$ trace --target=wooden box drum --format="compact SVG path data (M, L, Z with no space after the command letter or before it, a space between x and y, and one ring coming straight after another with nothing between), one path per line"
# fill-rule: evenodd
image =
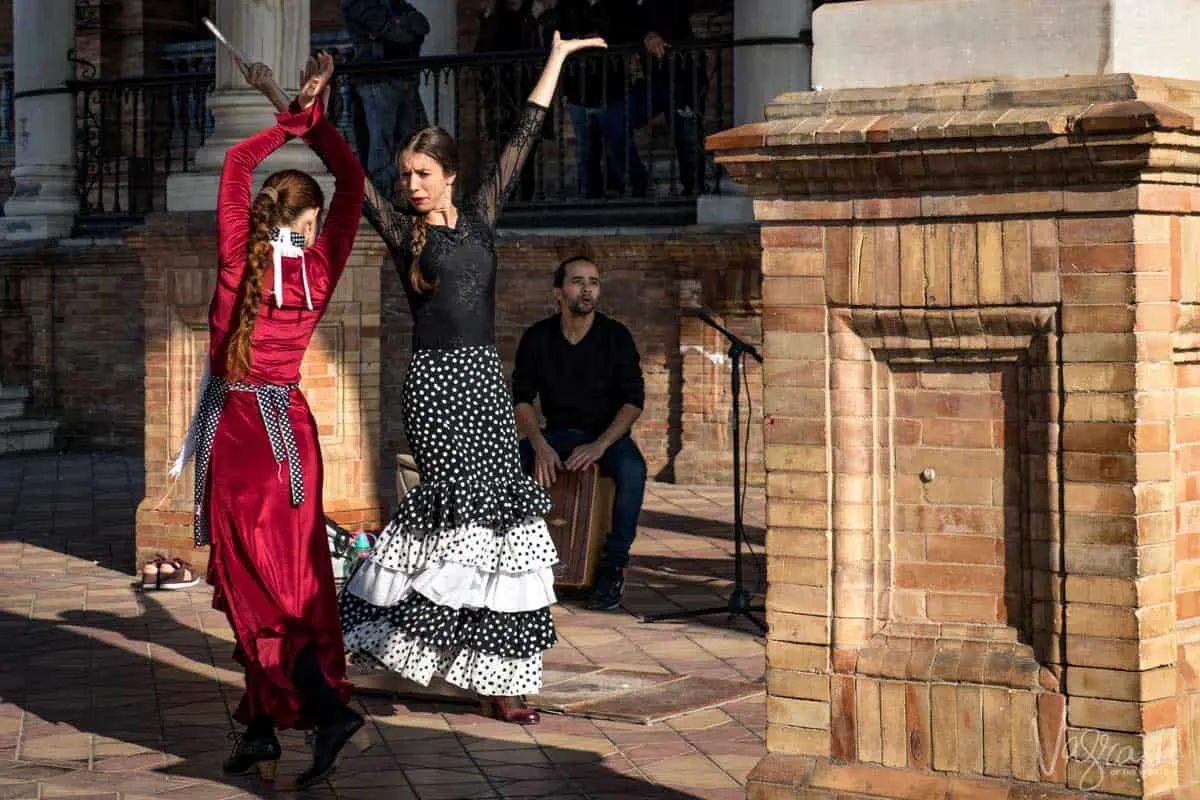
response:
M560 471L550 492L553 503L552 509L546 520L559 557L559 563L554 567L555 585L572 588L588 588L594 583L596 570L603 553L604 542L611 529L611 522L614 486L610 478L600 475L598 467L594 465L583 471Z

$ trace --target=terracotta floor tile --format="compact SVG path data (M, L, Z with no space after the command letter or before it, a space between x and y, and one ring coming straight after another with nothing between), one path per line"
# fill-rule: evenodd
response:
M16 733L23 726L21 745L38 755L71 756L80 760L10 769L0 762L0 788L46 779L58 793L127 798L172 797L178 800L226 800L260 795L254 778L221 781L220 763L228 753L229 712L241 695L242 673L230 660L232 634L223 615L211 609L211 588L203 586L184 592L140 592L132 575L108 570L102 565L132 561L133 511L142 497L140 460L117 457L50 456L0 461L0 486L36 484L38 490L10 497L0 488L0 596L0 637L23 637L23 654L0 654L0 758L15 756ZM347 757L332 787L320 787L304 797L374 798L386 783L389 798L550 797L710 797L725 800L727 789L698 786L741 777L763 751L764 702L742 702L681 717L653 728L546 714L543 724L529 730L483 718L470 706L360 698L383 740L370 754ZM588 612L579 595L554 608L561 641L546 661L648 670L674 668L704 675L757 676L765 669L762 640L717 615L685 624L642 625L640 616L656 608L686 608L722 603L731 582L728 489L651 484L647 490L646 521L637 541L623 609L613 613ZM282 788L311 758L299 733L283 734ZM761 499L750 498L748 518L761 528ZM672 570L647 568L652 559L668 559ZM655 770L662 785L653 784L639 766ZM77 769L93 757L95 771ZM69 685L82 689L72 696L61 693Z

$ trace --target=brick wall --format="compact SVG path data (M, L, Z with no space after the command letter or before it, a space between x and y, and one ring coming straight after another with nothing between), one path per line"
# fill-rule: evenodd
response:
M29 386L34 394L31 412L61 421L60 441L64 446L80 448L97 447L137 451L142 444L144 345L138 302L141 293L142 271L135 254L122 243L107 243L51 247L0 247L0 354L0 383Z
M647 406L633 433L646 456L652 477L691 483L723 483L729 480L729 367L718 358L726 350L718 336L693 319L680 320L680 305L706 304L749 341L761 343L758 304L759 249L753 232L745 230L706 232L696 230L657 235L530 235L517 231L503 231L498 244L499 263L497 317L498 347L509 375L521 333L529 325L555 311L551 284L553 268L567 256L582 254L597 260L602 272L601 310L628 325L639 348L647 389ZM382 368L382 463L387 470L397 452L407 451L401 418L401 391L410 350L411 322L399 277L389 262L384 268L381 286L384 299L381 349L385 356ZM761 370L753 364L747 372L752 419L748 427L750 481L761 485Z

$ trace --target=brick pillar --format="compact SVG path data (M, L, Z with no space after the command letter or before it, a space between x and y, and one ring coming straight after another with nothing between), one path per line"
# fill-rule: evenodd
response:
M145 497L137 511L136 556L139 564L159 552L188 559L202 571L207 563L208 551L192 549L193 479L192 464L173 486L166 472L187 431L208 347L208 307L215 284L217 262L215 224L212 214L165 214L150 218L145 226L128 235L145 268L144 308L146 352ZM339 286L314 336L302 367L301 387L317 420L324 464L324 505L326 514L347 527L382 525L388 513L379 494L380 374L379 332L381 307L380 270L385 246L364 222Z
M763 248L768 560L768 755L750 775L749 798L920 797L1166 797L1200 783L1200 533L1200 396L1199 279L1193 273L1200 251L1200 130L1190 110L1200 107L1200 84L1126 75L1041 80L981 81L782 95L768 108L767 119L710 138L719 161L755 195Z

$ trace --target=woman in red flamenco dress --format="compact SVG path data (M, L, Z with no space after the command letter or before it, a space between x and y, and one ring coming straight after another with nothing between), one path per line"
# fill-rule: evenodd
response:
M276 728L315 728L313 764L296 780L301 788L329 776L343 747L363 726L363 718L347 705L349 689L322 503L322 461L315 420L299 387L301 360L341 276L359 227L365 175L349 147L324 114L324 98L334 66L327 56L289 109L277 115L275 125L230 148L222 171L218 200L219 276L209 313L210 333L209 369L182 460L194 451L196 462L196 544L212 544L208 580L214 587L213 606L227 615L236 637L235 657L245 668L245 694L233 717L248 726L223 766L226 774L258 773L270 781L281 753ZM307 173L288 169L271 175L251 201L254 167L295 136L302 136L329 165L337 184L324 226L318 225L324 202L319 184ZM267 66L238 64L252 86L271 76Z

